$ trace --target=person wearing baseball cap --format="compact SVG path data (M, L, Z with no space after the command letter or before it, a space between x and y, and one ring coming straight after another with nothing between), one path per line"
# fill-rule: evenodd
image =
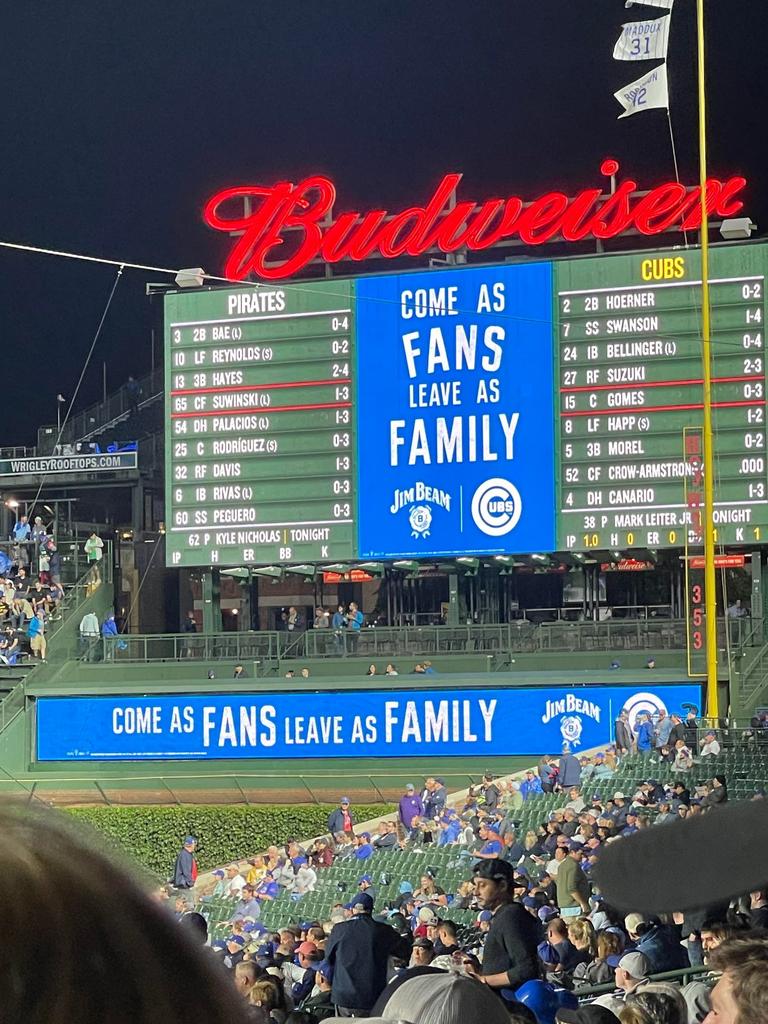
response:
M372 915L374 901L366 892L355 896L348 908L353 912L350 918L335 925L326 943L325 959L333 970L331 996L337 1015L346 1017L369 1016L370 1012L387 983L388 964L390 956L408 962L411 954L411 939L401 935L386 923L375 920Z
M645 955L639 952L635 951L623 954L615 969L615 978L617 989L614 993L598 997L595 1003L608 1009L618 1016L625 1004L626 999L648 983L650 972L650 964Z
M350 809L350 799L346 796L342 796L339 802L339 807L332 811L327 822L329 832L334 836L343 833L352 836L355 822Z
M315 965L315 983L312 992L299 1005L297 1009L309 1013L314 1021L320 1021L335 1016L335 1010L331 998L331 993L333 977L333 968L325 959Z
M187 890L194 888L198 874L197 862L194 854L197 844L197 838L189 834L184 840L183 845L176 858L173 874L173 884L176 889Z
M516 878L513 866L499 859L490 859L477 864L473 869L476 898L481 910L489 910L493 914L485 944L481 974L477 976L481 982L495 989L518 987L527 981L538 977L537 946L539 939L539 926L535 920L515 898L516 893L526 888L525 880Z

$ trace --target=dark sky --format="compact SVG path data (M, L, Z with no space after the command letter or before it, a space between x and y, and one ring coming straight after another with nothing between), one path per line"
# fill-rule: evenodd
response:
M3 140L0 239L171 267L199 265L219 273L227 243L204 226L199 213L206 198L223 185L294 180L316 170L333 176L345 209L424 202L444 171L463 171L462 193L468 197L537 193L552 186L568 190L598 184L600 158L613 154L644 186L673 177L666 114L655 110L620 121L612 93L654 65L611 60L622 21L665 13L638 6L626 11L622 0L235 0L226 3L197 0L76 0L30 0L5 6L0 54L0 136ZM57 391L71 396L113 280L112 269L0 249L0 329L13 417L4 416L0 445L33 442L38 423L55 421ZM766 25L763 0L707 0L711 174L744 173L749 179L748 210L763 232L768 228L764 72ZM107 362L110 388L149 369L151 312L143 287L159 276L132 271L124 274L81 394L80 407L100 396L102 360ZM669 66L672 113L683 179L693 184L696 178L695 0L677 0L672 23Z

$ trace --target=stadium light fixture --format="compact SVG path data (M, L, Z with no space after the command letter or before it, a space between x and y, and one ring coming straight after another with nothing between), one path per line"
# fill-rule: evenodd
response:
M726 240L741 240L750 238L753 231L757 228L748 216L743 218L735 218L723 220L720 227L720 234Z
M174 281L179 288L185 288L202 287L207 276L202 267L182 269L176 274Z

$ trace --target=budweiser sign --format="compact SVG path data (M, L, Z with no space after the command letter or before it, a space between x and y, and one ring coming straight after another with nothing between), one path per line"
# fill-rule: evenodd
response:
M635 179L622 180L609 194L598 188L584 189L571 198L555 190L528 201L516 196L481 201L462 200L448 206L463 176L455 173L444 175L428 203L391 214L386 209L343 213L329 222L337 194L332 180L316 174L298 183L280 182L271 187L246 185L227 188L210 197L204 208L204 221L214 229L239 235L226 259L225 274L230 280L242 280L253 274L270 280L294 276L316 258L332 264L345 259L360 261L370 258L416 257L435 250L448 254L463 249L480 252L512 238L533 247L559 238L568 242L612 238L632 229L648 237L672 230L696 230L701 226L700 189L669 181L641 193ZM723 181L713 178L707 180L706 197L709 215L731 217L740 212L746 179L737 175ZM607 159L601 164L600 173L613 178L619 170L618 161Z

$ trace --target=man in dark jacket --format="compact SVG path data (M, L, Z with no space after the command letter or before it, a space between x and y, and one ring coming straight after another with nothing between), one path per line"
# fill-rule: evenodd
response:
M564 745L559 764L558 781L558 785L561 790L565 790L575 786L579 786L581 782L581 766L578 759L573 755L568 745Z
M634 745L634 739L629 721L628 711L622 709L614 724L616 749L620 753L631 753Z
M489 812L496 810L500 799L500 792L497 785L494 782L494 778L492 774L486 773L483 778L482 790L485 810Z
M686 731L680 716L675 713L670 714L671 728L668 739L667 744L670 749L674 748L677 741L681 739L684 743L686 739Z
M372 920L373 900L367 893L360 893L348 907L353 915L349 920L335 925L326 943L325 956L333 970L332 999L339 1016L368 1016L376 1001L386 985L388 960L390 956L409 961L412 943L388 925Z
M178 889L193 889L198 873L197 863L194 854L197 842L195 836L187 836L182 847L177 856L174 867L173 876L173 886Z
M350 802L347 796L341 798L339 807L334 810L329 816L328 821L328 830L334 836L340 833L347 833L352 834L355 822L349 807Z
M538 977L537 946L540 937L538 921L519 903L514 901L515 889L525 888L525 884L515 879L513 866L504 861L494 859L483 861L474 868L475 891L479 907L493 913L485 943L480 981L495 989L510 988L515 989L527 981Z

